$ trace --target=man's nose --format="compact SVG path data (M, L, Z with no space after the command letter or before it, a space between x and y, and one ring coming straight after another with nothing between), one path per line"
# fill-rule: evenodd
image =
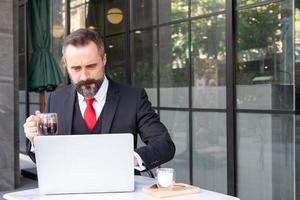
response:
M80 80L87 80L89 77L88 71L86 69L82 69L80 77Z

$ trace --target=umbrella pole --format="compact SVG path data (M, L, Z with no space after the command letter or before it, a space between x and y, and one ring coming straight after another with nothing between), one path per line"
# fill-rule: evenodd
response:
M40 94L40 110L43 114L45 112L46 102L45 96L45 92L41 93Z

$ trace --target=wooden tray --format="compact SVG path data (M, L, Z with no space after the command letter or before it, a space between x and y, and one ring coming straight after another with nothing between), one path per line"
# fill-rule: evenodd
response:
M153 196L163 198L163 197L167 197L183 195L196 193L200 192L200 188L198 187L182 183L175 183L172 189L170 190L165 190L161 188L158 188L156 184L153 185L149 187L145 188L142 189L143 192Z

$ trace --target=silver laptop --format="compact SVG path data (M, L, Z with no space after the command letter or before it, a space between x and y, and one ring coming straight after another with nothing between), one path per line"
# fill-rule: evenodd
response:
M78 193L114 192L134 191L133 142L133 138L132 134L120 134L79 135L51 136L39 136L34 139L39 189L42 194L55 194Z

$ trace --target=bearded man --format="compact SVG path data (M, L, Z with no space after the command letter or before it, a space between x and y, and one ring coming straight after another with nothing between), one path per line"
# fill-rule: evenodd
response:
M80 29L73 32L65 38L63 45L63 58L72 84L58 88L56 91L48 93L46 104L46 112L53 113L57 113L58 119L58 135L86 134L125 133L132 133L134 137L134 168L140 171L154 168L172 159L175 153L175 146L169 135L167 128L163 125L158 116L152 108L144 89L136 87L127 86L119 84L110 79L105 73L105 65L107 60L102 40L96 32L88 29ZM29 116L26 120L24 127L26 137L33 143L33 138L39 134L40 114L38 110L34 115ZM137 149L137 138L138 134L145 145ZM34 161L34 154L31 144L27 149L30 156ZM88 117L86 112L89 112Z

